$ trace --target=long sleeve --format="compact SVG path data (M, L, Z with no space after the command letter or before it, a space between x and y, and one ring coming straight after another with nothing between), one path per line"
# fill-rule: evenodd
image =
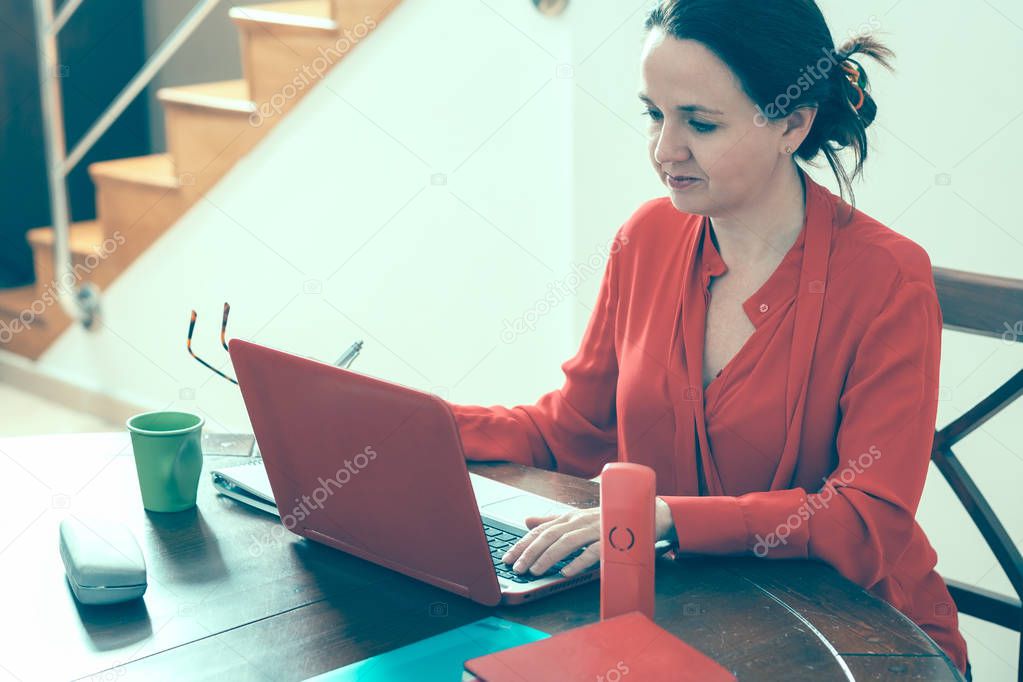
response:
M516 407L451 405L460 433L467 460L487 460L510 461L579 476L592 477L599 473L604 464L617 459L617 431L616 394L618 366L614 343L614 333L618 296L616 263L621 244L629 242L620 229L612 245L599 290L599 294L576 356L561 365L565 378L562 388L543 395L534 405L520 405Z
M769 558L814 558L830 564L851 581L868 588L889 575L914 535L914 518L925 482L936 417L942 318L933 283L895 277L890 298L867 328L854 355L840 400L841 421L837 435L838 465L818 491L810 493L801 488L751 493L736 497L663 497L672 510L679 542L679 552L717 555L750 553Z

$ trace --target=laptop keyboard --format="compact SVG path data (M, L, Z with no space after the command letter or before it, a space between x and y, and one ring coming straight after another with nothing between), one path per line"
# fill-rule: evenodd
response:
M522 574L516 573L509 564L505 564L502 559L505 553L521 539L521 535L510 533L489 524L484 521L483 526L487 536L493 563L495 570L499 576L517 583L527 583L547 577L556 576L561 569L582 553L583 547L577 550L554 565L543 575L535 575L528 570Z

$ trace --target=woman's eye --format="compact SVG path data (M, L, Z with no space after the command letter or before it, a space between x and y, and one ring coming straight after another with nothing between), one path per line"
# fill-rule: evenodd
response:
M700 121L690 121L690 124L693 129L699 133L710 133L717 129L717 125L699 122ZM642 113L643 115L648 117L655 122L661 121L663 117L662 113L658 110L647 108Z

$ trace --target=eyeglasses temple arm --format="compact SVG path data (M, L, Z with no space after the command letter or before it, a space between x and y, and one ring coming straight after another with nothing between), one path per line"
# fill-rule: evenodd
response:
M201 364L220 376L237 385L238 381L208 363L194 353L191 346L192 338L197 316L196 312L193 310L191 315L187 343L187 349L190 355ZM227 312L225 309L224 323L226 324ZM223 329L222 331L222 343L223 341ZM227 348L225 343L225 349Z
M224 350L229 350L225 337L226 333L226 329L230 308L229 304L225 301L224 306L220 339Z

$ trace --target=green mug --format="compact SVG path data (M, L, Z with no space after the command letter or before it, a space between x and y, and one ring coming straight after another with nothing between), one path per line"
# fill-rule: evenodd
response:
M204 419L200 416L185 412L167 411L141 413L130 418L126 424L130 434L144 509L155 512L174 512L186 510L195 506L199 479L202 467L201 435Z

